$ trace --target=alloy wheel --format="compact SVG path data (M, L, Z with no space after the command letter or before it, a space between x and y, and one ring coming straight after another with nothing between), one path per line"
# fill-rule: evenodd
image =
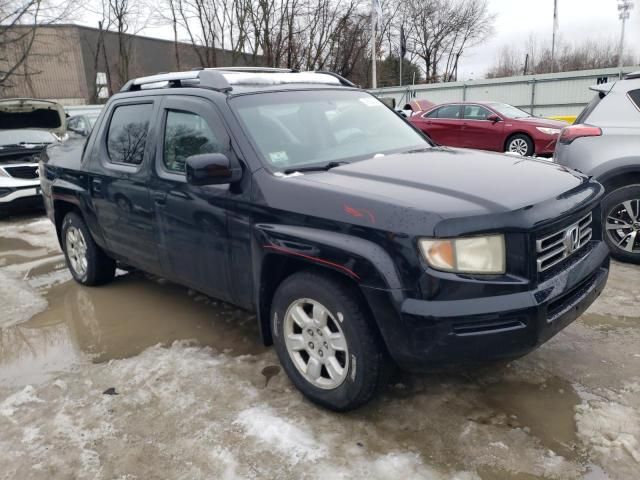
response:
M76 227L72 225L66 230L65 244L66 250L70 265L73 270L79 277L83 277L86 275L88 266L87 253L87 247L85 239L81 231Z
M508 151L524 156L527 154L528 148L528 144L524 139L520 138L514 138L509 144Z
M606 233L612 243L622 250L631 253L640 253L640 199L633 199L622 202L608 212L606 219Z
M339 322L334 317L327 308L315 300L305 298L294 301L286 311L283 326L286 349L296 368L305 379L314 386L324 389L335 389L345 381L349 367L349 355L347 342Z

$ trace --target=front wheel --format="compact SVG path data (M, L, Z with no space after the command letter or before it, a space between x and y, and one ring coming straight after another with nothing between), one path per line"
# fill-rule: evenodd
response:
M604 236L614 258L623 261L640 264L640 185L631 185L614 190L606 195L602 202L603 214Z
M276 292L273 302L271 325L276 350L283 367L296 387L313 402L335 411L346 411L362 405L370 400L384 384L389 366L385 350L367 317L367 313L352 285L345 281L322 274L310 272L299 272L285 279Z
M67 265L74 279L81 284L91 286L107 283L114 278L116 265L114 260L107 256L105 252L95 243L83 219L75 213L68 213L63 220L61 231L62 243Z
M521 134L516 134L509 138L506 144L506 151L512 153L518 154L524 156L532 156L534 153L534 145L532 140L527 135Z

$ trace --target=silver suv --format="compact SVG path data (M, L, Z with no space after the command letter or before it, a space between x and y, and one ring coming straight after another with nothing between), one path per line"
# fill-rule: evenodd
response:
M608 244L614 257L621 260L640 264L640 72L636 72L619 81L590 87L598 93L576 120L576 124L563 128L555 150L554 161L593 177L605 186L606 194L602 203L604 237Z

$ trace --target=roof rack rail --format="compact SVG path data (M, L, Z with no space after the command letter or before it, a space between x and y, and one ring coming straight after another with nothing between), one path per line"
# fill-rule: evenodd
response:
M636 79L640 78L640 71L635 71L637 72L632 72L624 76L624 78L625 80Z
M212 69L205 69L191 71L160 74L137 78L129 81L121 88L120 92L140 91L144 85L163 84L162 88L169 88L187 86L196 86L222 92L227 92L232 90L231 86L220 72Z
M357 88L357 85L338 74L334 72L321 70L316 70L315 73L328 75L333 77L339 80L340 83L344 86L353 87Z
M213 70L231 72L263 73L299 73L298 69L268 67L265 67L239 66L241 67L218 67L208 68L208 70Z

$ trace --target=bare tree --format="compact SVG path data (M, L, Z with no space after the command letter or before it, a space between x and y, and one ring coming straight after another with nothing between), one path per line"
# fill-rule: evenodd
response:
M465 49L476 44L484 39L491 33L494 16L490 14L486 0L408 0L405 4L403 10L403 16L412 20L407 34L408 40L408 50L413 53L422 60L425 77L427 82L448 81L452 79L457 70L458 61Z
M591 38L578 43L566 43L561 40L557 41L555 59L555 71L570 71L616 67L618 63L618 45L614 39L606 40ZM501 49L496 59L487 74L488 78L504 77L522 74L539 74L552 72L551 51L550 45L541 44L536 37L530 36L523 48L518 48L506 46ZM636 64L638 60L636 51L625 56L624 63L629 64ZM527 64L526 73L524 69L525 59Z
M10 86L19 78L27 81L29 76L34 73L30 69L27 61L32 52L39 28L48 25L58 22L68 17L72 9L69 1L63 0L57 3L44 0L0 0L0 89Z

